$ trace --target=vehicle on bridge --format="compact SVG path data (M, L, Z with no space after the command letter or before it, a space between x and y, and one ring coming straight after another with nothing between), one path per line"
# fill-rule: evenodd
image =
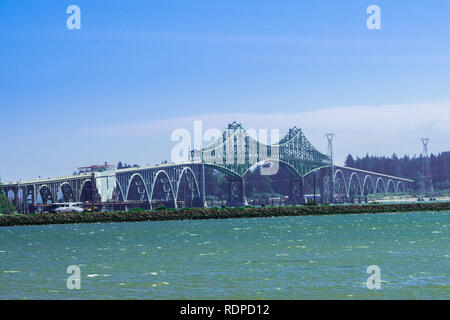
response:
M84 212L84 209L78 205L80 205L80 203L65 203L63 204L56 204L59 205L56 209L52 210L57 213L65 213L80 212Z

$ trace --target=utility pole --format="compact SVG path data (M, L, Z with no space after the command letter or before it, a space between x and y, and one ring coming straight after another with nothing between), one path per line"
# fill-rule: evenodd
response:
M333 134L335 133L328 133L326 135L328 142L328 155L330 158L331 162L330 181L330 192L331 202L334 203L334 170L333 151L333 146L332 142L335 135Z
M432 179L430 162L428 150L428 146L430 139L428 138L422 138L421 141L423 145L422 163L422 167L421 174L422 175L419 188L420 196L429 196L431 200L435 200L433 193L434 189Z

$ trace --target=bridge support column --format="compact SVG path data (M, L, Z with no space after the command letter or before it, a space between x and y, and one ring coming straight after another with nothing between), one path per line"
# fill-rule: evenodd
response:
M28 199L30 195L32 196L31 190L30 188L32 187L27 186L24 191L25 195L25 201L24 199L25 207L25 213L27 213L27 214L31 213L31 204L30 204Z
M33 185L33 212L36 213L38 212L37 204L38 194L39 191L38 190L39 188L35 185Z
M320 200L321 203L333 203L334 201L334 195L331 180L331 169L329 168L321 168L320 171L319 178Z
M199 186L200 192L200 202L198 205L198 207L202 207L206 208L207 207L206 194L206 189L205 166L203 163L201 166L201 179L199 179L199 183L202 184Z
M347 194L346 196L347 202L351 203L355 203L356 199L356 198L355 194L349 193L351 194Z
M293 205L300 204L304 204L305 202L305 196L304 191L305 189L304 184L304 180L301 178L297 178L290 181L289 192L289 204Z
M14 203L13 203L16 208L18 213L20 213L21 209L20 207L19 190L20 190L19 187L13 189L14 195Z
M226 205L229 207L243 206L247 206L248 204L245 194L245 190L244 179L242 178L236 178L232 177L234 178L228 178L228 197Z
M22 192L22 199L18 200L21 202L21 211L23 214L27 214L28 212L28 205L27 200L28 196L27 189L28 191L27 186L24 186L21 188Z

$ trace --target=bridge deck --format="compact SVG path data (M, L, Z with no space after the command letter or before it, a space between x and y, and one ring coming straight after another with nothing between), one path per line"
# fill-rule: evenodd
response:
M412 180L404 178L388 175L381 173L368 171L360 169L352 168L353 167L339 166L334 166L334 168L344 169L349 170L355 171L368 174L376 175L397 180L414 183L414 180Z
M17 186L17 184L20 184L21 186L37 184L52 183L60 181L79 180L77 179L90 178L92 175L92 173L82 173L80 174L68 176L64 176L51 178L47 178L31 180L12 182L7 183L3 183L0 185L5 186Z
M28 185L48 183L52 183L60 181L65 181L81 179L86 178L90 178L93 173L83 173L75 175L56 177L52 178L48 178L23 181L16 182L2 183L3 186L17 186L17 184L23 185ZM168 167L177 166L197 164L202 164L199 162L187 162L185 163L175 164L171 163L165 164L161 164L150 166L136 167L120 169L115 170L116 174L131 172L136 172L154 169L163 169ZM365 170L349 167L343 166L339 166L335 165L334 168L349 170L369 174L373 174L384 177L413 183L414 180L393 176L377 172L373 172Z

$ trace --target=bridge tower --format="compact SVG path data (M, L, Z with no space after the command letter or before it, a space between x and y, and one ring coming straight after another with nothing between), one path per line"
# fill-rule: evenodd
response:
M430 158L429 160L428 146L430 139L428 138L422 138L421 140L423 145L422 164L421 176L419 186L419 190L420 196L429 196L431 201L435 199L433 195L434 191L431 173Z

